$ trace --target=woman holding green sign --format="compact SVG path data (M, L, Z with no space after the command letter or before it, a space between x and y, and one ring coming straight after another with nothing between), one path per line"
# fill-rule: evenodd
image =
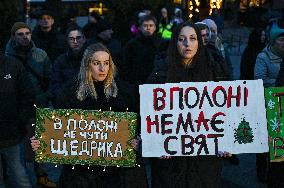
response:
M80 70L77 78L66 85L61 96L56 98L57 102L61 103L63 108L68 109L98 110L105 111L125 112L126 110L135 111L135 99L129 85L116 78L116 67L112 60L109 50L104 45L97 43L90 46L85 50L81 64ZM94 188L99 187L119 188L130 187L147 187L146 174L143 167L121 168L123 167L111 167L80 165L64 165L64 167L60 181L61 187L76 188L86 188L90 187ZM32 137L31 143L33 150L37 150L40 142ZM137 149L138 147L138 140L134 139L132 142L133 147Z

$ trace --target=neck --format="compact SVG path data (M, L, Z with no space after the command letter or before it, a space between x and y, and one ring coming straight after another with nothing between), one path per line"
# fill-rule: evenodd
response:
M50 32L52 29L52 27L41 27L41 30L44 32Z
M271 48L271 51L276 55L282 58L284 58L284 52L279 49L277 47L276 48L274 44Z
M187 68L188 67L191 65L192 61L192 59L182 59L181 62L182 65Z

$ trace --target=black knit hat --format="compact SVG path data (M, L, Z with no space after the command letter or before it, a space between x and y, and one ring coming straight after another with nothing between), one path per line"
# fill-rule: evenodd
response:
M41 19L43 15L47 15L52 17L54 20L54 15L51 11L47 10L41 10L37 12L37 19Z
M102 32L113 28L111 26L108 22L104 21L99 21L96 26L97 30L97 32L98 34Z
M26 28L30 30L31 32L32 30L31 29L26 23L22 22L18 22L14 23L14 24L11 29L11 36L14 36L17 30L21 29L22 28Z

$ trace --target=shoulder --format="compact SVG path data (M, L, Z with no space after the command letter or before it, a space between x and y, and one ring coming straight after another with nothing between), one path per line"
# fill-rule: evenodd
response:
M67 51L66 53L64 53L58 56L55 61L54 64L54 66L60 66L66 63L68 55Z

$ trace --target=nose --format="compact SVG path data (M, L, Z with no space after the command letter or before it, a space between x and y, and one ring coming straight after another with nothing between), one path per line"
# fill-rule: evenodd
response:
M189 42L186 38L183 42L183 44L186 48L187 47L189 46Z
M99 65L99 70L102 72L104 72L105 68L105 65L101 65L103 64Z

